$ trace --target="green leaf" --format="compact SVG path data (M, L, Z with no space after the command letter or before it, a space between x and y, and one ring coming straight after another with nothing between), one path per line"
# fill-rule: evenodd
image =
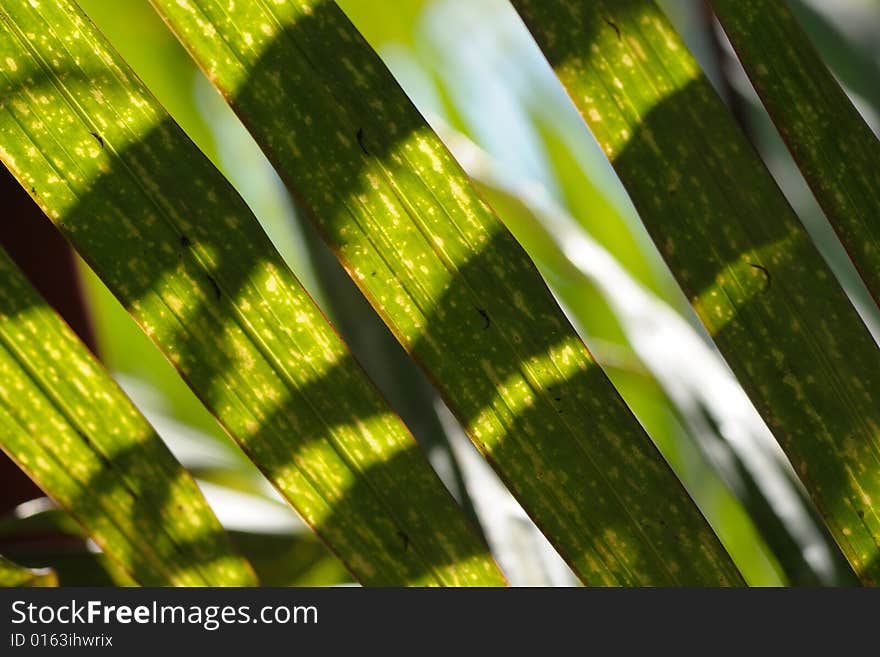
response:
M91 552L81 540L84 536L81 529L62 510L48 509L23 517L6 517L0 520L0 540L7 555L18 563L30 568L48 566L55 571L61 586L134 586L133 582L102 554ZM261 586L324 586L350 583L350 577L340 563L313 534L303 531L292 533L279 533L247 532L230 529L228 533L234 545L246 557L256 573ZM48 535L50 540L41 542L40 538ZM59 536L63 538L63 542L56 542Z
M387 407L345 347L272 246L248 207L171 119L77 7L67 0L3 0L0 12L0 157L180 372L227 431L363 584L504 584L504 580L481 541L427 463L403 424Z
M439 134L514 235L526 247L562 302L580 320L576 305L585 290L595 289L611 306L626 338L617 348L617 362L629 367L613 366L615 355L596 353L627 402L664 451L673 468L715 530L749 585L784 585L775 569L781 568L793 586L836 583L834 566L856 581L849 567L830 539L817 532L818 525L808 513L809 503L785 465L779 448L725 364L692 325L631 276L624 265L577 226L576 219L554 201L550 192L538 181L516 175L459 133L438 128ZM660 443L663 427L650 415L651 406L674 410L687 430ZM641 379L639 386L627 385L625 374ZM764 555L769 552L778 560L778 567ZM732 499L734 493L742 501L743 509ZM828 564L833 553L839 564Z
M240 115L353 278L408 352L419 362L483 454L579 576L590 584L740 583L742 579L708 525L561 312L529 258L481 198L369 46L334 3L318 0L231 3L211 0L155 0L154 5Z
M49 508L25 515L8 515L0 519L0 541L6 554L17 563L33 569L51 568L56 574L59 586L138 586L136 582L115 562L108 558L106 554L92 551L85 542L87 535L82 528L69 514L58 508Z
M248 564L234 553L223 530L192 479L169 452L157 434L67 326L39 296L4 251L0 252L0 446L43 490L78 521L105 553L141 584L157 585L241 585L255 582Z
M826 215L841 239L874 299L880 301L880 150L879 141L825 65L822 59L784 2L760 0L713 0L711 4L755 88Z
M266 586L332 586L348 583L350 579L338 560L328 553L325 547L309 534L298 534L288 535L234 532L231 537L252 563L260 578L261 583Z
M812 41L818 48L823 59L842 84L867 102L876 111L880 111L880 86L876 82L880 77L880 62L875 60L870 30L861 31L862 23L854 20L846 22L854 29L844 28L809 0L788 0L787 4ZM863 15L876 14L880 6L874 1L875 7L872 11L870 3L861 9ZM859 33L863 33L863 38L852 38Z
M49 549L29 547L14 556L18 561L32 567L48 563L57 577L59 587L135 587L139 585L115 563L105 555L82 548L72 550L68 548Z
M880 538L878 444L880 437L880 351L770 175L663 14L651 0L582 3L575 0L513 0L516 6L620 177L653 238L717 345L794 465L845 555L864 582L880 582Z
M409 357L348 276L340 264L322 241L312 225L304 223L301 228L305 244L334 325L389 403L390 407L401 417L423 449L435 460L439 458L448 464L448 476L445 482L477 529L479 524L457 462L451 451L448 437L445 433L436 409L437 395L423 374Z
M0 587L53 587L58 585L58 580L56 575L53 571L46 569L35 570L23 567L16 564L0 555Z

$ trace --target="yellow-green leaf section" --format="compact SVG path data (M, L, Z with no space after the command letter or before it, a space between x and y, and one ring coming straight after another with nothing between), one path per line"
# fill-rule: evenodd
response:
M36 292L5 252L0 248L0 447L62 508L69 512L106 554L139 583L146 585L251 585L256 582L249 565L234 552L225 533L191 477L173 457L160 438L78 338Z
M880 303L880 142L831 73L785 2L774 0L712 0L711 4L759 95L817 199L845 246L874 299Z
M54 587L58 585L58 578L54 571L47 569L36 570L23 567L16 564L0 555L0 587Z
M74 3L64 0L2 0L0 14L0 157L175 366L214 415L275 486L363 584L489 585L505 583L488 551L431 468L401 421L390 411L326 320L278 255L248 207L166 113Z
M561 312L527 255L489 208L378 58L335 3L317 0L234 2L207 0L155 0L154 5L241 116L353 278L407 350L421 364L477 446L578 575L589 584L740 584L741 577L700 513Z
M778 187L682 42L653 0L582 1L578 0L512 0L625 185L649 232L740 382L790 458L848 560L865 583L880 580L880 351Z

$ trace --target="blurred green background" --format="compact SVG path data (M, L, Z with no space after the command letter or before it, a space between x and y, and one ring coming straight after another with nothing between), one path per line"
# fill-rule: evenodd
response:
M616 178L512 8L503 0L344 0L339 3L375 49L530 254L585 341L680 476L751 584L845 584L850 580L771 436L707 339L647 235ZM382 332L368 307L358 300L310 229L299 222L297 209L251 138L144 0L78 0L178 122L245 198L290 266L345 335L392 402L402 394L399 408L449 486L475 515L512 584L575 585L574 578L471 447L447 412L433 398L405 399L415 374L383 334L377 356L359 332ZM182 461L197 477L214 509L254 564L264 584L347 584L346 572L297 519L222 432L169 365L96 278L83 267L102 358ZM701 1L668 0L662 4L765 159L877 338L880 317ZM874 0L791 0L790 4L875 131L880 107L880 4ZM96 553L51 554L63 583L124 582ZM42 523L64 526L64 518L33 504L0 524L0 536ZM45 565L46 556L29 554L22 561Z

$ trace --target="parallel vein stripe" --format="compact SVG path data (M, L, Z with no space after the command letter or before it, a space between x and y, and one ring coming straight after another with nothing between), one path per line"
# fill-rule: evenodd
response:
M867 583L880 581L880 466L880 351L776 184L665 17L652 0L581 3L574 0L512 0L625 185L653 239L741 383L783 447L857 574Z
M741 583L741 578L710 528L564 317L530 260L489 208L373 52L334 3L316 0L229 3L209 0L155 0L155 6L245 122L359 287L404 347L419 362L480 449L563 556L586 582L598 584Z
M172 121L75 5L66 0L41 0L36 8L21 0L2 2L0 157L178 369L191 387L251 458L363 584L501 584L505 582L484 545L433 472L402 423L390 411L328 323L278 255L243 201Z
M712 5L752 82L832 225L840 236L875 301L880 301L880 142L831 73L785 3L762 0L712 0Z
M255 579L247 563L235 554L223 530L191 478L175 460L146 421L63 322L34 291L4 251L0 250L0 415L2 449L25 470L44 491L72 515L103 550L139 583L157 585L253 585Z

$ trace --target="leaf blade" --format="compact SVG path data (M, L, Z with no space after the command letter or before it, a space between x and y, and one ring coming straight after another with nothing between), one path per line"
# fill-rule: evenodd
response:
M247 206L169 117L76 6L65 0L41 3L39 11L19 0L3 2L3 111L0 115L0 157L182 374L199 397L272 482L362 582L377 584L504 584L503 576L427 463L402 423L391 413L330 326L275 251Z
M830 72L786 4L751 0L740 2L713 0L712 6L755 88L823 210L842 241L875 301L880 302L880 171L876 165L880 158L880 142Z
M516 7L620 176L652 237L720 349L793 464L847 558L864 583L880 578L879 519L872 501L880 491L878 417L880 357L874 341L821 258L790 206L663 14L653 1L594 2L513 0Z
M168 451L157 434L64 323L37 294L4 251L0 250L0 413L3 434L0 447L51 497L80 523L107 555L140 583L156 585L246 585L255 582L250 566L235 553L223 530L192 479Z
M419 362L474 441L557 548L584 580L597 584L694 582L737 583L742 579L701 516L560 311L529 259L481 198L373 52L333 2L239 3L233 7L210 1L179 3L160 0L153 3L247 125L295 195L309 208L320 231L362 291L410 354ZM672 512L687 528L689 551L682 546L663 518ZM595 428L596 440L583 436L585 426ZM539 426L559 440L545 439Z

